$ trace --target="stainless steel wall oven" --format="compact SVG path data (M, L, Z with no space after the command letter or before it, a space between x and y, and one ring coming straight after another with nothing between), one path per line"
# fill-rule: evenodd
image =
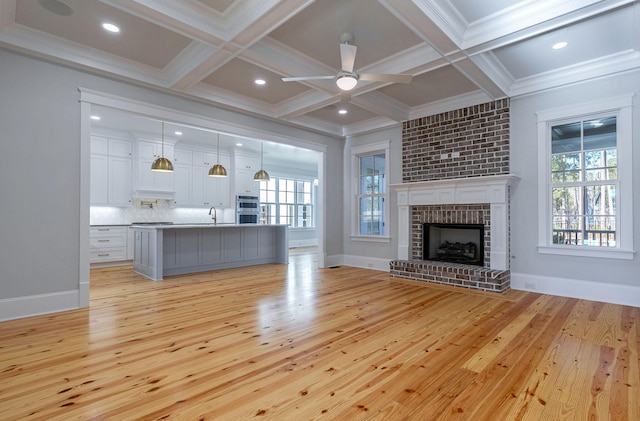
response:
M238 195L236 198L236 223L239 224L253 223L254 224L258 223L260 211L259 197L257 196Z

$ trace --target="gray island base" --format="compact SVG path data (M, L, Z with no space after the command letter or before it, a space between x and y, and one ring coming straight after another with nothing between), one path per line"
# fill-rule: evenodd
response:
M173 225L134 225L134 255L133 268L135 272L156 281L166 276L270 263L288 263L288 227L284 225L236 224L177 224Z

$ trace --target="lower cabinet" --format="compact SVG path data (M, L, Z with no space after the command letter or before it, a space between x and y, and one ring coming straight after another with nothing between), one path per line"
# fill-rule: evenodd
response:
M128 247L128 234L129 228L126 226L95 226L90 228L90 264L96 264L117 262L129 260Z

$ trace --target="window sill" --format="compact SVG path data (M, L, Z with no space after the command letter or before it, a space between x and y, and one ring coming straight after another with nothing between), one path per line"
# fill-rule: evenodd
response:
M537 248L539 253L543 254L547 254L567 256L573 256L595 258L619 259L628 260L633 260L636 252L633 250L616 249L594 248L589 248L577 246L538 246Z
M390 243L391 239L390 237L386 236L369 236L357 235L353 235L350 237L352 241L366 242L385 243Z

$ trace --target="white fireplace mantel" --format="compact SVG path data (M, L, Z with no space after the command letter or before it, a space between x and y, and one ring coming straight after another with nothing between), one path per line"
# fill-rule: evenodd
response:
M411 207L421 205L474 204L490 204L491 226L491 256L490 261L491 269L504 270L509 268L508 249L509 217L508 212L509 196L509 187L515 184L520 178L512 174L439 180L396 184L389 186L397 191L398 219L398 259L409 260L411 244Z

